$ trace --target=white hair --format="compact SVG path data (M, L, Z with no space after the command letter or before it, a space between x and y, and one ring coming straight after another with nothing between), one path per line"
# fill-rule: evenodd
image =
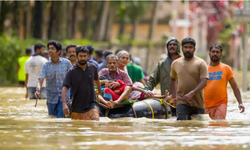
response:
M127 51L123 50L121 51L116 54L118 58L119 59L123 54L127 54L129 58L129 53Z

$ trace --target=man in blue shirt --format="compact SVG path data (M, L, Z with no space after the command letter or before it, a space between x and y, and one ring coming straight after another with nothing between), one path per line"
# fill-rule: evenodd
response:
M52 116L56 116L58 118L63 118L63 114L61 97L63 81L67 72L72 66L71 62L68 60L64 58L59 57L61 52L62 47L60 43L56 41L49 41L47 45L49 53L50 58L48 62L44 63L41 69L41 71L38 79L39 81L37 85L35 94L37 98L39 96L43 81L46 76L46 82L47 100L48 114ZM67 102L69 99L69 95L70 97L69 90L67 96Z
M98 62L95 61L92 57L92 55L94 51L94 47L90 44L89 44L86 46L89 51L88 57L88 61L87 62L93 63L96 67L99 72Z

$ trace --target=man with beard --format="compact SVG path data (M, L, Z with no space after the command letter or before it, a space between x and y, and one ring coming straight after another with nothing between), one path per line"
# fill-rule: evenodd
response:
M151 92L160 82L161 91L161 95L165 95L166 90L171 93L170 84L170 76L171 66L172 62L181 57L179 56L180 50L179 43L177 39L173 37L170 37L166 42L166 47L168 51L168 56L159 62L154 70L150 76L148 81L147 82L146 87L150 90L151 94L149 95L153 96L153 93ZM175 110L174 108L170 108L172 109L172 115L175 115Z
M171 70L170 77L171 75L170 85L172 93L172 99L173 97L176 105L177 120L191 120L191 115L196 114L204 114L204 106L203 89L206 85L208 76L207 66L205 61L198 57L194 56L196 42L191 38L188 37L183 39L181 44L184 57L178 59L173 62L171 66ZM178 85L176 80L178 77ZM170 99L166 96L166 100ZM177 91L177 86L179 87Z
M67 56L70 61L72 65L75 65L77 61L76 54L76 49L77 45L73 44L71 44L67 46L66 49Z
M67 89L72 88L73 99L72 104L72 108L71 119L80 120L99 120L99 113L94 88L94 84L95 84L97 88L99 93L101 93L101 89L98 77L98 72L96 67L94 64L87 62L89 53L88 48L84 46L78 46L76 49L76 53L78 61L78 63L68 71L64 80L63 84L62 95L63 107L63 111L65 115L69 115L69 109L66 103L67 97Z
M45 62L42 67L41 70L38 80L39 80L36 89L36 91L35 95L37 99L39 97L41 88L45 77L46 77L46 84L47 100L48 114L51 116L55 116L58 118L64 118L63 114L61 96L62 90L63 80L67 72L72 66L72 65L69 60L59 57L61 52L62 47L60 43L52 40L53 41L49 41L47 45L49 53L50 58L49 61ZM67 100L69 100L69 92L68 95Z
M132 88L132 82L128 74L124 71L118 68L118 58L116 55L112 54L111 54L107 56L106 60L106 64L108 68L106 68L102 69L98 74L100 78L103 75L109 75L112 79L117 80L121 80L127 85L124 89L123 93L120 96L116 101L111 100L110 103L110 107L112 108L119 103L127 99L128 99L130 92L131 94ZM104 80L100 80L101 84L101 85L106 84L104 85L111 89L114 89L118 87L121 87L121 85L119 82Z
M234 92L234 94L238 102L240 111L242 113L244 112L245 108L242 103L241 94L237 84L233 76L233 72L229 66L223 63L220 63L220 60L223 55L222 53L223 49L220 45L214 45L210 47L210 51L209 55L211 60L209 65L208 66L209 78L207 82L207 86L204 89L205 112L205 113L209 115L211 119L224 119L226 118L227 108L228 99L227 98L227 82L229 81L230 84Z

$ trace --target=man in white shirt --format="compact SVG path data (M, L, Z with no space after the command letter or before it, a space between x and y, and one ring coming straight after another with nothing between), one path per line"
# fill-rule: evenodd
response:
M47 59L43 57L43 54L45 49L45 45L41 44L42 43L38 43L34 45L35 54L26 61L25 66L25 70L26 76L25 85L27 90L26 94L26 98L35 99L36 99L34 94L36 91L36 87L41 68L43 64L43 63L47 62ZM43 82L43 84L42 88L40 92L41 93L40 96L41 99L46 99L46 91L45 86L46 88L46 82Z

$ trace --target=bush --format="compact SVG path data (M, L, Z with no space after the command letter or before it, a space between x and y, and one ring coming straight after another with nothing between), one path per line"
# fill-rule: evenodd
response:
M19 57L25 55L25 49L32 46L33 45L37 42L39 41L35 40L20 40L16 38L12 38L4 35L2 36L0 36L0 46L1 44L0 51L0 60L1 58L0 65L0 85L9 85L17 83L17 76L16 72L18 63L18 61L17 61Z

